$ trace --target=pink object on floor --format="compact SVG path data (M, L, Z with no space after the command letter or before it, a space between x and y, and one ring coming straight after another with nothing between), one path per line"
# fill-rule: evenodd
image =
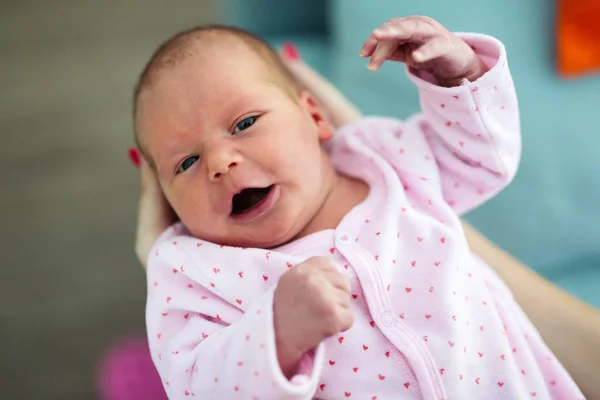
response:
M122 339L110 347L101 361L99 366L97 378L98 395L100 400L167 400L160 378L152 362L146 338L142 337Z

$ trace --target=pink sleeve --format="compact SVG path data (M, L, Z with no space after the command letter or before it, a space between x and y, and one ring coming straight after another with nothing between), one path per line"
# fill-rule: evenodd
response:
M478 55L490 70L474 82L464 81L460 86L449 88L440 87L432 83L433 79L429 76L415 76L409 72L409 78L418 86L423 114L418 117L423 132L439 167L442 190L445 199L459 215L476 207L492 197L506 186L514 177L520 160L521 144L519 115L516 95L506 59L506 52L501 42L488 36L475 34L458 34L462 39L472 46Z
M151 355L170 399L185 399L191 396L203 399L253 398L290 400L311 399L316 391L324 356L322 345L306 356L299 365L297 375L288 380L281 372L277 359L273 323L273 287L249 307L245 313L229 304L188 276L186 271L181 271L171 262L164 261L162 255L150 257L148 265L148 296L146 312L147 328Z

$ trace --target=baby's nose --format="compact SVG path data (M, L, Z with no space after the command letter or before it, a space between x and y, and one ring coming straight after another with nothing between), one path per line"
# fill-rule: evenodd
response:
M223 146L218 148L213 148L208 157L207 162L209 178L210 181L214 181L218 180L223 176L238 166L241 160L238 154L232 149Z

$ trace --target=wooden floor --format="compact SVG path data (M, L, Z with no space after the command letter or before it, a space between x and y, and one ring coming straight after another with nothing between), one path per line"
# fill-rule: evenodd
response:
M130 112L131 92L137 73L158 43L177 30L202 23L217 21L216 0L180 0L173 2L154 0L103 1L45 0L0 0L0 398L9 400L28 399L45 400L94 399L94 369L103 350L112 340L124 335L144 332L145 279L132 252L138 185L136 172L126 157L126 151L132 142Z

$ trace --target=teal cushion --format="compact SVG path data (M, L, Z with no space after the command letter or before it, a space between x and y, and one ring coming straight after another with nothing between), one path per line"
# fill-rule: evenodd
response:
M593 255L600 246L600 165L600 76L571 81L563 81L557 77L553 53L554 43L554 8L545 0L532 0L521 2L488 2L432 0L425 2L394 0L377 0L367 3L361 0L331 0L331 11L333 64L331 74L335 82L365 113L405 117L419 109L415 86L404 76L403 67L389 63L376 73L366 70L366 61L358 56L359 49L371 30L391 17L418 14L432 16L451 30L479 32L492 35L503 41L507 48L521 107L523 150L521 167L514 182L493 200L468 215L470 221L501 246L541 272L562 261ZM574 263L562 262L562 268L569 270L576 267Z

